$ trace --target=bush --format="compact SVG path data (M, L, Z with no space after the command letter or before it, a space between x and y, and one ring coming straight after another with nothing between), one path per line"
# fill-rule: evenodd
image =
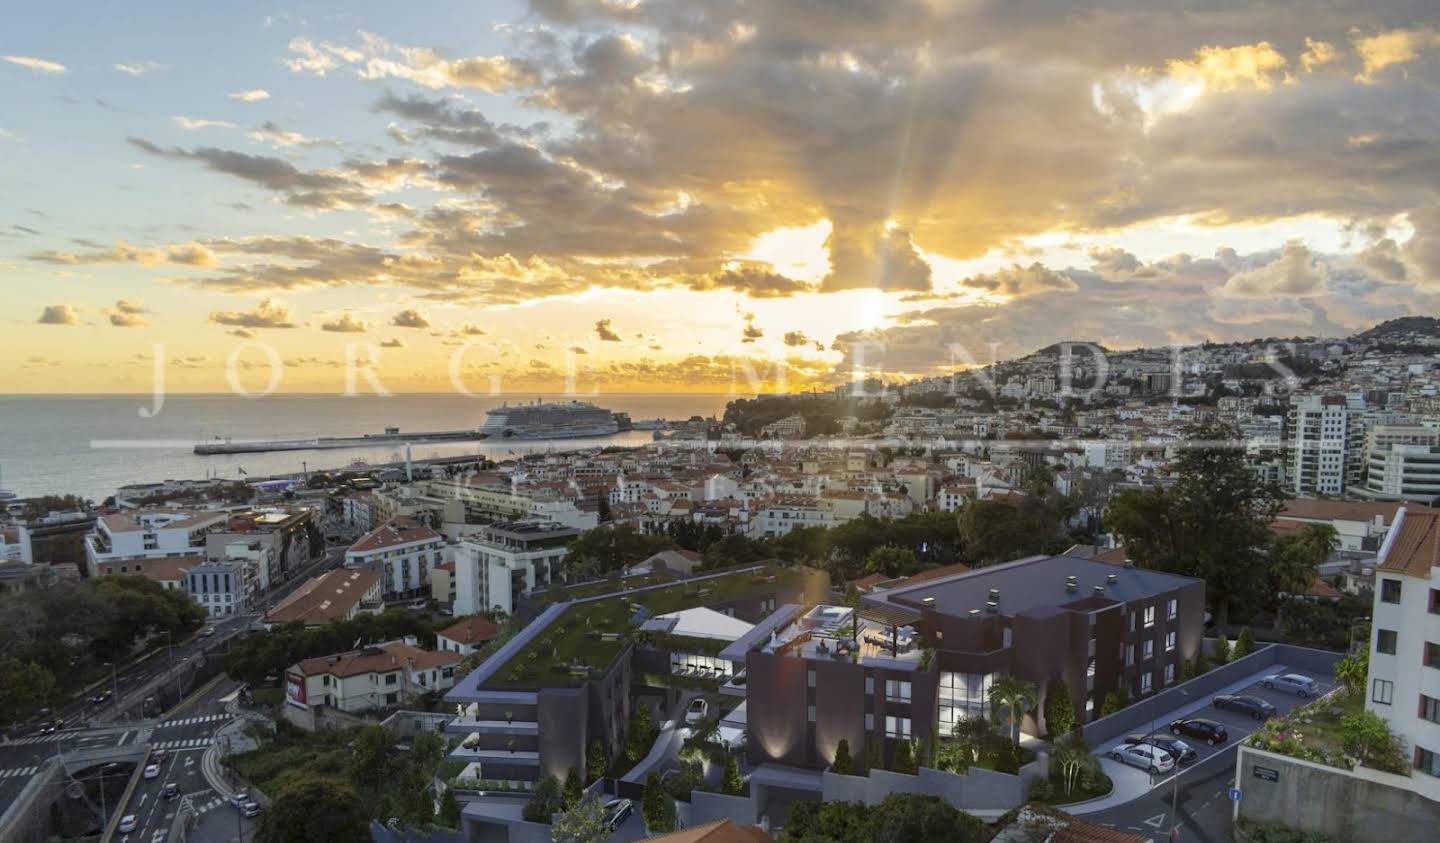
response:
M525 804L522 817L527 821L547 824L551 822L552 815L559 812L563 806L563 797L561 785L555 776L548 774L539 780L530 801Z
M910 741L902 740L898 742L891 766L891 770L898 773L913 774L918 773Z
M746 782L741 776L737 755L731 754L726 759L722 784L723 792L727 795L735 796L744 795L747 790Z
M1073 731L1077 724L1077 716L1067 683L1063 678L1050 682L1047 690L1044 711L1047 729L1051 737L1058 737Z
M1050 781L1045 778L1035 778L1030 784L1028 794L1028 799L1032 801L1049 801L1052 796L1052 787Z
M1290 829L1283 826L1259 823L1247 818L1240 818L1238 824L1241 830L1255 843L1341 843L1337 839L1318 832L1304 832Z
M841 774L849 774L852 772L853 764L850 754L849 745L847 739L842 738L837 745L836 754L831 766L833 772Z
M1231 656L1232 660L1241 658L1253 652L1255 648L1255 644L1252 630L1248 625L1242 628L1235 644Z
M1103 701L1100 713L1100 717L1106 716L1116 713L1130 704L1128 691L1122 688L1107 693Z
M662 785L658 773L651 772L647 777L641 805L641 811L647 830L651 833L668 833L675 829L677 818L677 812L672 798Z
M1215 664L1220 665L1227 663L1230 659L1230 645L1225 633L1220 633L1217 638L1212 657Z

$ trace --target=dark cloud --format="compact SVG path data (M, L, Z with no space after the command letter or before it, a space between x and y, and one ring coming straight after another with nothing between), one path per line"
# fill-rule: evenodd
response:
M343 333L366 333L371 326L366 321L358 319L351 313L347 312L334 319L322 322L321 329L326 332Z
M428 328L431 324L426 316L416 309L406 309L399 312L392 317L390 324L396 327L415 329Z
M215 311L210 314L209 319L212 323L246 329L280 328L287 329L297 327L291 316L289 308L272 299L264 299L252 311Z
M47 305L36 322L40 324L71 326L82 324L76 307L68 304Z
M595 331L597 336L601 341L610 342L621 342L621 337L612 327L612 320L607 318L599 320L595 323Z

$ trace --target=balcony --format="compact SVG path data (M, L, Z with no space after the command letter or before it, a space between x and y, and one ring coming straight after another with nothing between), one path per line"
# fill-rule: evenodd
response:
M534 735L538 734L538 723L531 721L482 720L470 717L457 717L446 723L445 732L452 734L467 734Z
M471 749L460 747L450 752L446 757L450 760L465 763L500 763L521 766L539 766L539 755L538 751L517 750L513 751L503 748L479 748Z

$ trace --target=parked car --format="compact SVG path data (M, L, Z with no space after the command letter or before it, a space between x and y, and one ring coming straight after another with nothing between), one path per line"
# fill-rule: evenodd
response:
M1221 695L1213 698L1213 706L1220 710L1229 710L1248 715L1256 720L1262 720L1276 716L1277 710L1274 705L1260 698L1246 695Z
M685 721L687 725L696 725L705 719L708 714L708 702L702 698L695 698L690 704L687 709L685 717Z
M1280 690L1295 694L1301 698L1306 698L1319 693L1319 683L1312 678L1299 674L1289 673L1270 675L1264 678L1261 682L1262 687L1269 689Z
M1110 756L1117 761L1145 770L1153 774L1165 773L1175 768L1175 762L1167 752L1150 744L1122 744L1111 751Z
M1192 763L1197 760L1198 756L1195 750L1183 741L1163 732L1157 732L1146 736L1136 735L1127 736L1123 741L1127 744L1147 744L1158 747L1163 750L1182 766Z
M116 831L123 834L127 834L135 831L138 825L138 821L136 815L125 815L121 820Z
M1223 725L1211 720L1200 718L1186 718L1173 721L1169 724L1170 731L1176 735L1185 735L1203 740L1212 746L1225 743L1228 739L1228 731Z
M151 763L144 768L143 778L147 780L158 778L160 772L160 768L159 764Z
M628 799L613 799L604 804L604 824L606 828L613 832L621 826L632 815L634 808L632 801Z
M242 805L240 809L243 815L248 818L252 818L258 816L261 811L259 804L253 801L247 801Z
M179 787L177 782L169 782L162 788L162 796L168 800L173 800L179 796Z

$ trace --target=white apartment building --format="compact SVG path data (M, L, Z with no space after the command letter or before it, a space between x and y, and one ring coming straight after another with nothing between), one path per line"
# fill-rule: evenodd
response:
M444 538L432 528L405 517L392 519L363 536L346 551L345 567L370 569L381 572L382 593L387 599L427 593L431 574L435 566L441 564L445 543Z
M1381 550L1376 575L1366 707L1388 721L1395 732L1405 740L1414 768L1409 787L1425 798L1440 801L1440 509L1401 508Z
M452 550L455 569L455 592L454 615L466 615L490 611L513 614L517 597L529 591L546 586L559 579L567 545L581 530L552 522L526 521L522 522L502 522L485 526L479 532L456 545Z
M454 683L454 670L464 658L457 652L424 650L415 646L413 639L389 642L346 653L303 660L286 671L286 703L297 708L327 706L351 713L394 707L427 692L450 689Z
M223 528L227 520L227 512L193 512L177 510L146 510L142 509L108 515L97 519L94 530L85 537L86 560L89 576L98 576L108 573L143 573L153 566L153 561L167 559L193 559L197 562L204 560L207 533Z
M1414 425L1377 425L1366 437L1364 486L1351 490L1359 496L1379 500L1412 501L1431 504L1440 499L1440 429Z
M246 587L245 563L242 559L234 562L212 562L195 565L184 572L184 589L207 612L207 616L212 619L243 613L249 605Z
M1298 497L1340 496L1358 480L1365 431L1363 401L1354 396L1332 395L1303 395L1292 398L1287 421L1288 456L1287 461L1288 481L1291 493Z
M832 505L829 501L801 495L779 495L760 503L756 517L751 521L750 532L753 537L774 538L785 535L798 527L834 527L836 522Z

